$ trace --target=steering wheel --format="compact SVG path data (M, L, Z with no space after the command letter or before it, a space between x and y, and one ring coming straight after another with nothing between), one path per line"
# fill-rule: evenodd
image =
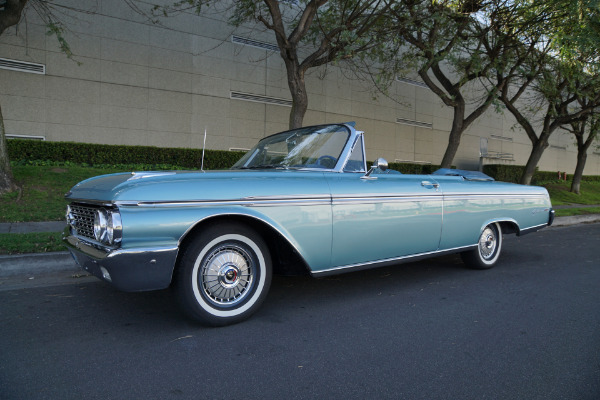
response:
M320 156L316 161L316 164L324 167L330 169L334 168L337 162L337 158L334 157L329 155L322 155L324 156Z

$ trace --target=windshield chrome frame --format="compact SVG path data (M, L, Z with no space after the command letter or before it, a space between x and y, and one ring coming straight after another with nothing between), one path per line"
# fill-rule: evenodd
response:
M363 132L354 130L356 129L352 125L345 123L335 123L331 124L324 124L314 125L314 127L321 126L343 126L349 131L349 135L341 153L334 168L320 168L298 167L286 167L281 169L286 169L303 171L332 172L343 173L353 149L358 140L363 148L363 164L366 172L366 160L363 136ZM284 131L266 137L260 140L263 140L267 138L288 131ZM309 128L313 126L302 127L305 128ZM357 170L352 172L358 172Z
M340 125L345 127L349 130L350 134L342 151L337 161L336 166L332 169L325 169L325 171L337 172L340 173L344 172L344 168L348 161L356 142L358 138L359 134L362 134L362 132L358 132L352 125L348 124L331 124L334 125ZM363 154L363 165L365 161L364 158L364 151Z
M353 141L349 140L349 143L353 143L350 146L349 150L346 154L346 148L342 153L339 159L341 160L343 159L343 163L341 166L341 170L335 172L354 173L366 173L367 169L365 145L364 144L364 131L357 131L352 128L354 132L352 136L354 139ZM362 156L363 171L345 171L346 165L350 161L350 157L357 145L362 147ZM345 153L345 158L342 158Z

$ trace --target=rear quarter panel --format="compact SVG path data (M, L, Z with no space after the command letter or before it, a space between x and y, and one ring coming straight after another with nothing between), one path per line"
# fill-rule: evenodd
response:
M443 224L440 245L440 249L448 249L476 244L483 227L492 222L503 221L515 222L520 231L547 224L551 205L548 194L545 188L532 186L527 186L501 182L466 181L459 177L448 177L436 176L432 178L438 181L444 197Z

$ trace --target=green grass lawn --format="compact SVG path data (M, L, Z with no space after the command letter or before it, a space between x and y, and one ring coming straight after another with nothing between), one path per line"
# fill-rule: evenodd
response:
M47 233L28 233L22 234L6 233L0 234L0 254L4 255L49 252L66 251L66 249L62 243L62 233L51 232Z
M18 185L23 189L19 199L19 193L15 192L0 197L0 222L56 221L63 219L67 203L64 196L75 184L85 179L98 175L123 171L107 168L93 168L77 166L13 166L13 173Z
M581 194L578 195L574 193L569 192L570 188L570 182L553 182L544 184L550 195L553 206L560 205L578 204L587 205L600 205L600 182L581 182Z
M556 210L556 216L559 217L568 216L583 215L596 214L600 214L600 207L589 207L587 208L574 208L560 209Z
M18 166L13 166L13 172L16 180L22 189L22 194L12 193L0 197L0 222L15 222L52 221L63 220L67 203L64 196L75 184L87 178L103 174L131 171L120 167L96 168L70 165L66 166ZM51 251L58 251L63 249L60 240L61 234L35 233L37 234L0 234L0 254L9 254ZM588 205L600 205L600 182L582 182L580 196L569 192L570 184L562 182L549 182L544 184L550 194L553 205L577 204ZM590 208L573 208L557 210L557 216L561 216L600 213L600 206Z

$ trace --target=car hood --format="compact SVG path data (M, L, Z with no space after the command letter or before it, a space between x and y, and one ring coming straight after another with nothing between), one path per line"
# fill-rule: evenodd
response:
M207 172L193 171L163 171L122 173L98 176L83 181L74 186L66 195L66 199L74 201L125 202L129 201L144 202L208 201L273 196L329 196L329 191L322 172L285 170L253 171L228 170Z

